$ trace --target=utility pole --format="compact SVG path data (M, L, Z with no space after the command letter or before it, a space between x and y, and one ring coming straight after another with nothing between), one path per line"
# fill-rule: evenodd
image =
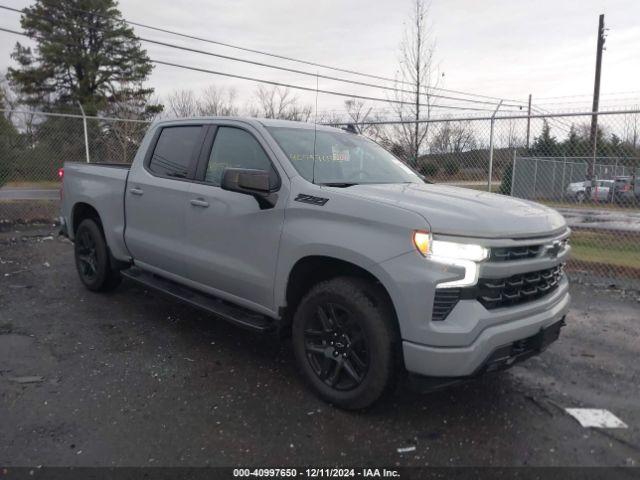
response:
M526 147L528 151L530 144L530 132L531 114L532 96L533 95L529 94L528 101L528 116L527 120L526 139Z
M599 19L597 45L595 76L592 111L593 113L591 121L590 141L592 157L589 166L587 176L587 180L594 180L594 175L597 152L597 137L598 117L597 113L599 108L600 84L601 76L601 70L602 56L604 47L605 39L604 14L600 14Z

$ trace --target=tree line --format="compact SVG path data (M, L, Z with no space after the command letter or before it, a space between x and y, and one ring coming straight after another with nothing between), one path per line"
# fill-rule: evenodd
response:
M429 176L452 175L485 161L488 141L486 123L470 121L412 122L417 119L430 119L436 104L433 92L442 76L436 69L434 44L426 0L414 0L399 49L399 66L394 92L389 99L389 112L404 122L391 125L362 124L385 119L384 115L362 100L350 99L344 102L343 112L317 112L289 89L275 86L258 86L249 98L241 100L234 89L212 85L199 91L181 88L161 99L148 84L153 64L133 30L123 19L115 0L69 0L63 3L53 0L37 0L23 11L20 24L35 46L26 46L17 42L11 55L13 63L0 83L0 105L13 110L78 113L81 108L88 115L147 121L157 117L218 116L244 115L334 124L346 121L354 123L361 133L376 140L406 162ZM63 159L84 157L84 144L81 123L58 117L44 117L34 114L18 115L8 111L0 120L0 183L11 171L50 178ZM146 128L146 123L88 121L88 137L95 156L106 156L112 161L130 161ZM588 128L582 125L572 125L565 139L559 141L551 132L551 126L546 122L525 154L539 156L588 155ZM624 131L615 133L601 127L598 131L598 155L638 157L640 121L634 116L625 121ZM497 136L497 150L524 150L524 139L517 122L500 121ZM498 154L499 160L509 156Z

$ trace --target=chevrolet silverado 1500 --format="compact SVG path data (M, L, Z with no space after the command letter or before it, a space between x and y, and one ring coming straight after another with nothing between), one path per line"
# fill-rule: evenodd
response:
M562 216L543 205L486 192L426 183L414 171L377 144L361 136L330 127L286 121L237 118L204 118L156 122L147 133L131 165L66 163L64 170L61 223L63 232L73 241L79 279L92 291L115 289L123 276L166 293L251 330L289 332L299 369L311 387L324 399L344 408L365 408L390 389L403 371L444 384L508 366L542 350L557 338L569 305L568 281L562 269L570 251L569 230Z

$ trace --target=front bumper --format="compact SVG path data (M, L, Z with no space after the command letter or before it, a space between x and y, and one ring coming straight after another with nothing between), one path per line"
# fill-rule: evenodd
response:
M565 316L561 320L546 328L542 329L536 334L527 338L506 344L496 349L472 375L459 377L429 377L418 375L410 375L410 381L413 387L425 392L430 392L472 380L486 373L504 370L545 350L548 346L559 338L561 328L565 325Z
M563 320L569 308L570 298L565 280L563 286L552 296L533 302L520 312L524 315L517 318L510 318L503 322L493 324L481 331L469 345L458 347L424 345L403 340L404 363L409 372L432 377L465 377L475 375L494 360L493 356L518 342L529 339ZM542 349L534 350L531 354L537 353Z

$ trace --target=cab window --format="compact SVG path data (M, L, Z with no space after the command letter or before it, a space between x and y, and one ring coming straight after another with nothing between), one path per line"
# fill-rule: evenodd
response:
M202 127L198 126L188 126L166 127L162 129L149 162L149 170L158 176L180 178L187 178L194 159L194 153L196 148L200 146L200 135Z
M261 170L270 173L270 188L276 188L278 183L278 177L266 153L253 135L243 129L231 127L218 127L205 174L205 182L217 186L221 185L223 173L226 168L237 168Z

